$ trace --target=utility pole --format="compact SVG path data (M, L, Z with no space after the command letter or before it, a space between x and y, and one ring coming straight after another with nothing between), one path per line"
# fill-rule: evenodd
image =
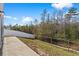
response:
M0 3L0 55L2 55L3 42L3 19L4 15L3 8L3 3Z

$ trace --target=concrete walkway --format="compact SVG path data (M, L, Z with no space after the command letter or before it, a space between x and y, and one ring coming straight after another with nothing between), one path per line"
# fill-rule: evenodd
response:
M3 52L3 56L39 56L39 55L26 45L22 42L16 37L5 37L4 39Z

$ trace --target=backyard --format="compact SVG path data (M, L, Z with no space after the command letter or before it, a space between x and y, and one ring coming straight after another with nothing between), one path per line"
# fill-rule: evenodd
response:
M6 44L5 42L4 47L8 49L7 46L11 46L9 48L12 50L8 50L8 52L10 51L13 52L13 48L14 49L18 51L19 50L20 53L17 53L17 55L27 55L27 53L22 53L26 51L26 52L30 53L27 49L26 47L25 49L26 45L29 49L34 51L41 56L79 56L79 6L78 8L79 4L77 3L68 3L70 4L64 3L65 4L59 3L40 3L34 4L36 3L32 4L30 3L26 4L28 3L20 4L15 3L13 4L4 4L5 8L4 11L6 14L4 18L5 19L7 20L4 20L4 37L6 37L7 39L3 40L9 44ZM14 5L14 12L9 15L10 14L10 10L12 13L12 9L13 7L10 6L12 6ZM21 48L24 51L20 51L19 49ZM14 50L15 54L11 53L11 54L16 55L16 53ZM19 42L23 44L21 45L17 44L20 43ZM9 43L10 40L13 43ZM22 47L24 44L24 50ZM18 47L19 47L20 45L20 48L15 48ZM6 49L3 50L6 51L7 51ZM5 11L9 10L8 11L8 12ZM13 45L14 47L14 48L12 47ZM35 9L35 13L34 11ZM6 55L8 55L7 53ZM8 38L9 37L9 40ZM21 53L23 54L20 54Z

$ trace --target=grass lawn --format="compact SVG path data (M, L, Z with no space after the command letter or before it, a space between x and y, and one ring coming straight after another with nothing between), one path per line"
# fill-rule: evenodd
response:
M79 56L79 53L74 52L70 52L70 50L68 53L68 51L57 47L52 44L42 41L38 40L35 40L23 38L19 38L20 40L26 44L35 51L39 54L42 55L47 55L52 56L50 55L55 56Z

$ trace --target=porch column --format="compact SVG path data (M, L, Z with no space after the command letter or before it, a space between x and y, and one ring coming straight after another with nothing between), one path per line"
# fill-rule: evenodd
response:
M3 15L4 17L3 13L4 15L3 10L3 3L0 3L0 55L2 53L3 41Z

